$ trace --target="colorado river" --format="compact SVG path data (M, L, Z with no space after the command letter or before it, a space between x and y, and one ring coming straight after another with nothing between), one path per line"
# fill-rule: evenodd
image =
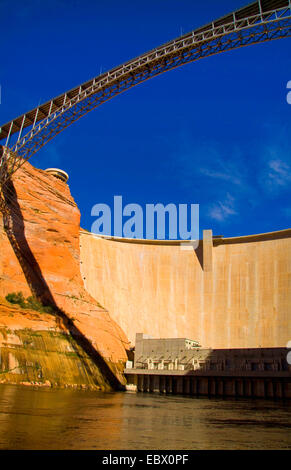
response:
M109 450L129 449L133 450L144 449L168 450L209 449L291 449L291 402L252 400L225 400L149 394L121 393L104 393L28 388L9 385L0 385L0 449L100 449Z

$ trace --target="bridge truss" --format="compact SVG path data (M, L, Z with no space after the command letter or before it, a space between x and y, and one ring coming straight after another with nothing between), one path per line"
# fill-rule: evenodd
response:
M291 36L291 0L259 0L221 18L146 53L103 74L61 95L14 119L1 127L0 132L0 140L6 139L0 159L0 188L19 167L54 137L74 122L89 112L115 96L155 76L183 65L216 54L249 45ZM14 135L14 143L9 143ZM29 131L23 135L25 129Z

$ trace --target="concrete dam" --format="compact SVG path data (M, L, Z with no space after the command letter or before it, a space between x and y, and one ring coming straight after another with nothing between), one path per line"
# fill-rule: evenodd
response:
M96 236L80 229L80 213L67 184L68 176L64 171L54 168L39 171L27 161L52 139L78 119L115 96L161 74L201 59L242 47L291 36L291 0L256 1L130 60L48 101L2 125L0 129L0 140L6 139L0 147L0 272L0 344L5 356L0 369L2 380L18 383L49 382L54 384L108 389L125 387L124 367L135 343L136 334L141 333L159 338L187 338L196 341L205 349L244 349L285 348L291 338L290 323L291 297L291 230L233 238L214 237L211 230L205 230L197 249L181 249L180 242L120 239ZM46 353L49 347L54 359L48 368ZM67 377L64 381L60 372L66 362Z
M278 348L278 363L282 347L286 356L287 344L291 337L290 325L291 295L291 230L234 238L214 237L211 230L205 230L196 250L190 244L182 247L179 241L158 241L102 237L80 229L80 213L66 182L55 175L56 169L48 171L38 170L26 162L16 173L4 194L6 210L0 219L0 321L1 383L33 384L109 390L126 387L125 366L132 353L137 332L157 338L187 338L199 343L205 352L209 351L224 350L223 354L230 350L253 350L253 359L265 349ZM290 395L290 389L281 384L283 392L278 392L274 383L272 396ZM239 364L246 359L239 357Z
M202 346L215 349L242 348L261 348L286 347L287 342L291 340L291 229L278 232L232 238L212 237L211 231L206 230L197 250L190 249L182 250L178 241L157 241L109 238L99 236L80 230L80 248L81 272L86 290L108 310L115 321L123 330L134 346L136 333L145 333L157 338L175 338L184 337L199 341Z

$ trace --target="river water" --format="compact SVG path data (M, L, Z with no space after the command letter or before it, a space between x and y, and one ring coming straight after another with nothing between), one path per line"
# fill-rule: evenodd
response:
M0 449L91 449L118 450L123 449L142 450L237 449L291 449L291 403L279 401L249 400L227 400L153 394L117 393L109 393L28 388L10 385L0 385Z

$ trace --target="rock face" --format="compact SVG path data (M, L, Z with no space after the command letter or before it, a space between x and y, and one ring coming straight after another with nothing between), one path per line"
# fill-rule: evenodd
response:
M122 366L127 358L126 350L129 344L124 332L111 318L108 312L85 290L80 272L79 235L80 225L80 213L70 193L68 185L43 171L33 167L27 162L14 175L13 180L4 193L8 215L4 217L0 215L0 297L12 292L22 291L25 296L34 294L45 303L52 305L59 310L59 314L71 333L93 359L98 361L103 372L108 375L114 385L123 384Z
M20 308L12 305L0 298L0 350L1 354L0 371L0 383L8 383L46 387L54 387L95 390L110 390L111 386L108 380L97 366L72 337L67 329L57 316Z

